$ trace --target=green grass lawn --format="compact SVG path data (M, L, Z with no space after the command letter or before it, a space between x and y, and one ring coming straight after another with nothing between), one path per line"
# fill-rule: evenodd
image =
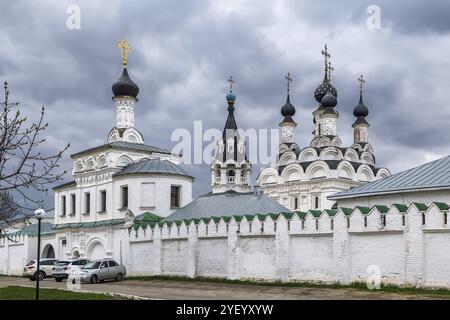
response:
M68 291L55 289L40 289L40 299L43 300L115 300L119 298L102 294L85 293ZM4 288L0 288L0 300L35 300L35 289L26 287L14 286L9 286Z

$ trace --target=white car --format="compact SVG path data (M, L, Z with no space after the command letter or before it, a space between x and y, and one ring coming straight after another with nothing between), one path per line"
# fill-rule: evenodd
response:
M58 261L53 268L53 276L57 282L60 282L64 280L62 279L67 279L72 275L78 273L83 266L90 262L88 259L73 259L75 260L70 260Z
M39 280L42 280L47 277L52 277L53 272L53 268L55 264L59 260L55 259L41 259L40 262ZM37 271L37 260L33 259L29 263L25 265L23 275L28 278L32 281L36 281L36 276L38 276Z

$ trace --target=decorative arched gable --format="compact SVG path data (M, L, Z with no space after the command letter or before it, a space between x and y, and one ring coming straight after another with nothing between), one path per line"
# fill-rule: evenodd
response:
M299 181L303 179L304 174L303 169L299 164L295 163L289 165L284 168L281 174L282 179L284 182L291 181Z
M318 159L318 156L316 150L313 148L304 148L300 153L298 158L299 162L306 162L313 161Z
M288 151L281 155L281 156L279 160L279 165L287 165L295 162L297 158L296 154L292 151Z
M354 179L356 174L354 169L352 165L348 162L347 161L343 161L338 165L337 170L337 176L340 178Z
M306 170L306 178L310 180L319 178L330 177L330 170L328 166L325 162L321 161L319 161L310 165Z

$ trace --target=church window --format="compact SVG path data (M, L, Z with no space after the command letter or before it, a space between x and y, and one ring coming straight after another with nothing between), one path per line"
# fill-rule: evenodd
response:
M350 228L350 218L347 217L347 228Z
M334 219L331 219L330 222L330 229L333 230L334 230Z
M128 186L121 186L121 199L122 203L121 204L121 208L124 209L128 208Z
M303 231L305 228L305 218L302 218L302 220L301 227Z
M319 228L319 222L317 218L315 221L315 229L318 230Z
M294 210L297 210L298 208L298 197L294 197Z
M171 191L170 204L171 208L179 208L181 204L181 186L177 186L173 185L171 187Z
M102 190L101 192L100 190L100 212L106 212L106 190Z
M319 196L314 196L313 199L313 208L315 209L319 209L320 205L320 201L318 200L320 200Z
M66 196L61 196L61 215L64 216L66 215Z
M287 224L288 231L290 231L290 219L289 221L288 219Z
M402 214L402 226L405 226L405 221L406 219L404 214Z
M425 225L426 223L425 215L426 214L422 213L422 225Z
M249 222L249 233L253 232L252 231L252 224L253 223Z
M264 222L262 222L261 225L261 232L264 232Z
M444 224L447 225L447 220L448 222L447 216L447 212L445 212L444 215Z
M84 213L89 214L90 212L90 194L91 193L87 192L84 194L85 202Z
M386 226L386 216L384 215L383 214L381 218L382 220L382 226Z
M274 222L274 232L278 231L277 230L277 222Z
M365 215L364 220L364 227L367 227L367 218Z
M70 214L73 215L75 215L76 211L76 196L75 194L71 194L71 210Z

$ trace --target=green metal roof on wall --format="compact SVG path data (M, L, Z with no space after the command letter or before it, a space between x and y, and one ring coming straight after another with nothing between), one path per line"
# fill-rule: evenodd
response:
M179 175L189 177L193 179L193 177L184 170L181 166L174 163L168 160L154 159L150 159L144 160L128 165L119 172L113 175L118 176L129 174L149 173L168 174Z
M125 222L125 219L108 219L110 220L105 220L93 222L75 223L71 223L57 224L53 226L53 229L74 228L90 228L102 226L108 226L121 224Z
M390 193L398 193L403 191L407 191L429 189L450 189L450 156L449 156L427 163L382 179L371 182L345 191L334 194L328 197L328 199L335 200L354 197L358 197Z
M18 231L8 234L8 235L12 237L17 236L22 236L26 235L32 237L34 237L38 235L38 224L32 224L25 227ZM56 232L53 229L53 224L48 222L42 222L41 225L41 235L52 235Z
M346 217L350 215L354 212L366 215L373 210L383 215L387 213L391 208L384 205L375 205L372 207L363 207L361 206L353 208L340 207L339 209L326 209L322 211L318 210L310 210L307 212L300 211L290 212L283 212L276 214L272 213L251 215L213 216L202 218L198 218L168 221L164 220L150 223L152 228L157 225L160 227L169 226L175 223L178 225L183 221L185 225L189 225L192 222L197 225L201 222L207 224L213 221L217 224L221 219L227 223L233 220L237 223L243 222L242 221L245 216L246 221L255 221L255 216L261 222L265 221L268 217L275 221L282 215L286 220L291 220L295 214L301 219L305 219L309 212L315 219L324 213L333 218L340 210ZM392 204L392 208L397 208L400 213L406 213L410 207L415 207L422 212L426 211L430 207L423 203L413 202L409 206L402 204ZM433 202L440 211L445 213L450 207L447 203L439 202ZM147 226L147 223L135 223L134 228L136 230L141 226L144 230Z
M163 219L163 217L157 215L150 212L145 212L135 217L134 222L157 222Z

